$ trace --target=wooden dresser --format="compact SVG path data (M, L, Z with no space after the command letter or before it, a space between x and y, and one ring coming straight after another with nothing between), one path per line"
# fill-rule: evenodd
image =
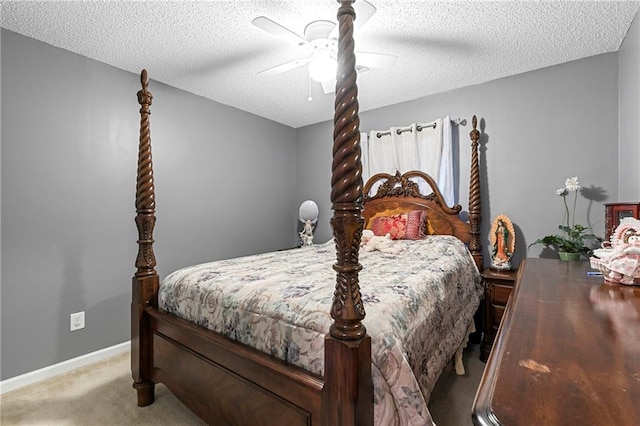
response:
M604 284L602 277L588 277L586 273L590 270L588 262L566 262L544 259L525 259L504 316L475 398L472 417L475 425L630 425L640 425L640 287L634 287Z

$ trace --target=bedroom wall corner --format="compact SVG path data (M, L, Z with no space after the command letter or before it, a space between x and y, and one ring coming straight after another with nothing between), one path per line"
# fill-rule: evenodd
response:
M619 155L618 159L619 199L614 201L631 202L640 200L640 154L640 10L636 15L628 32L618 52L619 86L618 90L619 130Z
M2 29L1 40L2 113L1 198L1 351L0 380L5 380L130 340L131 278L135 271L137 233L134 221L135 179L140 116L136 93L140 88L140 76ZM154 246L161 278L178 267L205 261L275 250L294 244L295 236L291 235L291 212L297 209L295 194L296 131L289 127L156 82L150 69L152 100L151 129L158 218ZM86 328L79 331L69 332L69 314L86 311Z
M331 172L333 137L333 122L322 122L297 129L296 166L296 200L298 207L304 200L311 199L317 203L319 211L318 220L314 234L314 243L325 243L334 237L330 224L333 214L330 197L331 187ZM301 225L297 218L297 209L295 214L296 222L296 229L301 231Z

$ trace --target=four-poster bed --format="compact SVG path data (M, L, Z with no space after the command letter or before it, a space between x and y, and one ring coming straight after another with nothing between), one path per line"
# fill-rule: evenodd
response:
M194 412L209 423L242 425L297 424L349 425L374 423L374 399L379 417L385 397L379 386L388 385L390 393L406 387L389 379L388 363L389 353L380 348L379 341L397 339L414 345L400 348L398 371L414 370L410 378L423 394L429 392L441 370L443 356L451 358L458 346L478 304L481 292L478 270L482 265L480 237L480 184L477 148L479 135L473 118L469 222L463 222L459 217L461 206L447 207L433 179L416 171L401 175L375 175L363 189L360 160L359 125L353 34L354 13L351 0L343 0L338 12L339 38L331 191L335 253L333 269L323 268L337 279L324 294L307 282L303 290L326 301L326 310L315 309L312 321L315 336L308 345L315 353L310 366L298 361L302 352L296 342L276 343L285 346L284 355L271 348L257 349L244 339L239 330L248 335L263 330L270 340L278 331L255 329L236 320L247 312L252 314L256 304L244 298L227 304L235 309L231 326L218 333L210 317L218 315L219 300L200 292L219 281L225 265L233 272L235 263L197 265L196 291L186 285L180 270L160 283L153 248L153 230L155 223L155 201L149 120L151 100L146 70L141 75L142 89L138 94L141 118L137 178L136 205L139 248L132 285L132 373L140 407L153 403L155 383L163 383ZM425 211L428 233L456 236L426 238L422 241L401 242L407 253L418 253L417 258L423 262L398 267L392 277L402 271L416 286L409 288L404 283L396 283L391 308L379 308L377 302L387 290L383 287L375 287L374 293L367 293L368 282L360 289L360 278L378 274L403 257L371 252L361 258L360 250L363 228L370 228L377 218L406 215L414 211ZM453 284L439 286L415 279L416 272L432 268L442 272L443 266L439 262L458 251L469 264L449 274ZM261 255L248 259L249 263L270 262L283 257L290 263L308 253L315 259L329 251L326 244L292 251ZM409 317L423 316L421 308L431 312L425 327L415 335L402 334ZM288 296L273 299L280 310L284 306L299 309L290 299L309 297L298 286L293 296L289 286L283 290ZM442 305L425 304L417 288L439 296L448 293L457 301ZM186 305L171 296L191 292L210 303L205 308ZM425 179L434 192L428 196L422 196L411 178ZM379 319L392 316L396 330L380 332ZM446 244L435 252L423 252L423 245ZM365 328L365 302L374 314L366 322L372 334ZM367 194L372 185L379 180L385 181L375 194ZM260 280L253 278L237 287L244 291ZM406 412L391 413L399 423L406 422ZM300 325L285 317L284 321L297 333ZM406 313L393 303L411 303ZM403 397L393 394L393 405L397 406ZM260 312L252 317L263 320L266 315ZM197 311L192 321L186 320L192 311ZM426 423L430 418L428 412L421 417ZM242 268L242 278L252 275ZM432 336L420 341L416 335ZM318 275L320 284L329 281ZM206 275L211 280L206 283L201 278ZM277 312L278 319L288 313ZM438 330L445 335L431 335Z

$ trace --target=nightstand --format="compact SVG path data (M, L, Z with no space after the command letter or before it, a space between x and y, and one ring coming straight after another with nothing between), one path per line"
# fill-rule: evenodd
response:
M480 359L485 362L487 361L505 309L510 296L516 282L517 270L512 270L498 271L487 267L482 273L485 291L484 310L485 315L484 336L482 341Z

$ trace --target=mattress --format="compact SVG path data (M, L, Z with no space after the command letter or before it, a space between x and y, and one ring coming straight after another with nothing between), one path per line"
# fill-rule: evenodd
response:
M427 402L438 378L458 348L477 308L482 294L481 277L466 246L457 238L449 236L430 236L420 241L401 241L403 251L397 255L375 251L360 253L360 262L363 267L359 279L366 315L363 322L372 340L372 376L374 384L374 407L376 424L431 424L431 418L427 408ZM319 245L218 261L187 267L174 272L162 281L159 291L159 305L161 309L317 374L324 375L324 337L333 321L329 314L337 276L332 266L336 261L334 242Z

